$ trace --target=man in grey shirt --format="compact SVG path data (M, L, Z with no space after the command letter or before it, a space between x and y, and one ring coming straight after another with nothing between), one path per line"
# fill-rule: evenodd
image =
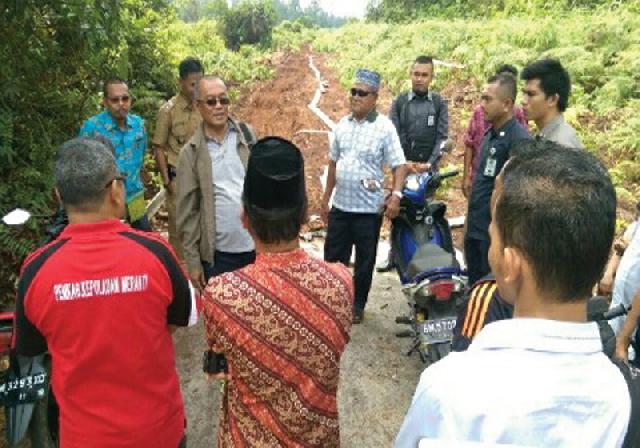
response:
M567 109L571 86L570 75L557 59L542 59L529 64L523 69L521 77L524 81L522 105L526 118L535 122L540 137L545 138L566 147L584 148L575 131L565 120L562 114Z
M177 187L177 226L184 252L184 257L190 277L196 286L202 289L210 277L237 269L255 261L254 243L246 229L242 226L240 218L242 208L241 197L250 146L255 142L254 132L245 124L229 117L230 100L225 83L215 76L205 76L199 81L194 95L202 120L194 135L181 150L178 163Z

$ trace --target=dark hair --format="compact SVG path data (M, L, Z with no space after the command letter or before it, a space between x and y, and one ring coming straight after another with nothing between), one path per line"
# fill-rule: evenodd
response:
M103 92L104 98L107 98L108 94L108 88L110 85L119 84L123 84L128 86L127 82L119 78L111 78L103 82Z
M530 264L539 290L565 301L576 301L586 298L604 270L614 236L616 216L616 200L614 187L604 166L591 154L584 150L567 148L547 140L541 139L517 144L518 149L502 171L503 189L496 203L493 217L504 246L519 248Z
M308 205L306 197L300 207L292 209L279 211L268 210L249 204L243 196L243 204L245 213L248 218L250 227L260 241L269 244L291 241L297 238L303 223L306 222Z
M61 145L57 152L55 159L54 174L55 184L64 206L72 206L85 211L92 210L101 203L106 193L106 188L109 182L119 176L112 148L103 142L93 138L79 137L68 141Z
M198 59L191 57L186 57L179 65L179 75L180 79L185 79L189 74L196 73L204 73L203 67L201 63Z
M433 65L433 59L431 56L421 55L417 57L414 62L413 65L418 64L429 64Z
M503 64L505 65L501 65L496 71L496 74L509 74L517 78L518 74L518 71L516 67L512 65L508 64Z
M564 112L568 105L568 100L571 89L571 84L570 75L557 59L543 59L534 62L526 66L522 72L521 78L526 81L537 79L539 80L541 89L545 94L546 97L553 95L558 94L558 108L560 112Z
M502 73L491 76L486 82L490 84L497 83L500 90L509 98L515 103L517 95L517 81L515 77L509 74Z

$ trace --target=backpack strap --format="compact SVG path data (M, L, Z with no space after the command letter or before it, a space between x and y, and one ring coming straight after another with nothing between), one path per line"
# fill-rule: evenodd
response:
M624 439L622 447L626 448L640 447L640 425L637 424L640 418L640 370L630 366L621 360L614 358L611 360L621 372L627 384L631 400L631 410L627 432Z
M238 124L239 126L245 141L246 141L250 152L253 146L256 142L256 137L249 127L245 122L240 121Z

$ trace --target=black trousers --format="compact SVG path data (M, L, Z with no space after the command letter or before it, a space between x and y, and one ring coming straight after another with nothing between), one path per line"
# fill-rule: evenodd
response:
M464 245L465 256L469 279L469 285L472 285L479 280L490 273L491 269L488 260L488 256L490 241L465 236Z
M324 257L327 262L340 262L348 266L353 246L355 246L356 255L353 278L355 291L355 300L354 307L363 311L366 305L372 281L373 271L375 263L382 216L378 214L355 213L345 212L333 207L329 214L327 234L324 249Z
M212 266L209 262L202 261L203 271L207 281L212 277L227 272L231 272L241 268L254 262L256 257L255 251L239 253L232 253L217 251L214 252L214 262Z

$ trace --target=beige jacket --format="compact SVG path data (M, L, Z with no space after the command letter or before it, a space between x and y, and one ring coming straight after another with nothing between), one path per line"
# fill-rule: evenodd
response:
M214 195L212 169L212 162L207 147L203 124L197 128L193 136L181 150L178 161L177 175L176 221L178 234L182 243L185 261L190 272L202 270L201 261L213 263L213 256L215 249L216 232ZM249 146L239 126L239 122L229 118L230 125L236 129L238 142L237 149L240 158L246 170L249 154ZM251 135L256 135L250 128Z

